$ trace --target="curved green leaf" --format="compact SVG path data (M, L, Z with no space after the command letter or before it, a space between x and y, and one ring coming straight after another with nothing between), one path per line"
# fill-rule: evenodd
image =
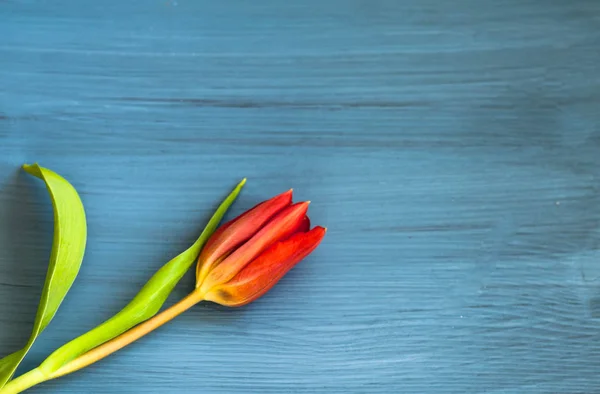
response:
M24 357L28 349L29 348L25 347L7 356L0 360L0 390L12 376L16 368Z
M52 171L35 164L23 166L24 170L30 174L44 181L52 201L54 212L54 238L48 270L32 333L25 347L18 351L0 360L0 388L4 386L14 373L16 369L31 347L39 334L45 329L54 316L78 274L84 254L86 244L87 230L84 208L77 192L70 183L59 175Z
M240 192L245 182L244 178L220 205L199 237L191 247L170 261L158 270L129 304L114 316L97 327L64 345L49 356L38 368L43 373L49 377L62 366L77 357L119 335L136 325L152 317L159 311L173 289L197 258L203 246L216 229L219 223Z

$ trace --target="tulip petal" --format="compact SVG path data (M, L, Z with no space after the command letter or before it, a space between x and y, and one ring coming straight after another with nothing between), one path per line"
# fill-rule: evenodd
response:
M214 287L205 295L205 299L225 306L236 307L245 305L257 299L266 293L292 268L312 252L320 243L326 232L325 228L318 226L305 233L296 233L287 240L274 244L244 268L233 278L227 283Z
M213 235L209 240L199 256L196 272L196 287L199 287L212 268L217 264L233 250L241 244L249 239L257 232L272 218L279 212L292 203L292 190L290 190L261 203L221 226Z
M233 277L245 266L270 246L276 242L288 238L306 224L305 218L309 203L307 202L302 202L291 205L280 212L252 237L214 267L208 274L201 284L201 291L206 292L216 285L224 283L228 281Z
M310 230L310 220L308 216L305 216L298 229L296 232L299 232L304 233Z

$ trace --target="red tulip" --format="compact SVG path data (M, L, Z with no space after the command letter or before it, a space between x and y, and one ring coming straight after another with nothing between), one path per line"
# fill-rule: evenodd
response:
M196 288L204 295L204 299L228 306L241 306L253 301L267 292L292 268L312 252L319 244L325 235L326 229L318 226L309 231L310 221L306 215L309 202L292 203L292 192L291 190L258 205L224 225L214 233L207 243L198 260Z
M198 259L196 287L199 287L210 271L216 265L236 248L255 234L267 221L284 208L288 206L292 203L292 189L286 192L261 203L234 219L224 224L209 238Z

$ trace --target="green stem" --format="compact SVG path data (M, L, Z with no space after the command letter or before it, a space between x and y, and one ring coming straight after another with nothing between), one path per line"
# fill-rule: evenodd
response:
M7 383L1 390L0 388L0 394L15 394L20 393L28 389L33 386L50 379L50 378L46 376L37 368L32 370Z

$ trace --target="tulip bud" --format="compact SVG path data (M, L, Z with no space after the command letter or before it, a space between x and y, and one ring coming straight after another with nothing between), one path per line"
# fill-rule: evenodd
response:
M307 256L318 246L325 234L326 230L318 226L309 231L310 221L306 214L310 202L291 204L292 194L291 190L260 204L224 225L214 233L207 243L198 260L196 288L204 295L204 299L228 306L239 306L244 305L262 296L294 266Z
M309 231L296 233L286 240L278 242L266 250L246 266L228 282L211 288L203 298L225 306L236 307L245 305L257 299L266 293L292 268L312 252L320 243L326 232L325 228L318 226Z
M241 244L246 241L260 229L267 221L284 208L292 203L292 190L288 191L261 203L234 219L221 226L210 238L207 242L198 259L196 287L199 287L212 268Z

